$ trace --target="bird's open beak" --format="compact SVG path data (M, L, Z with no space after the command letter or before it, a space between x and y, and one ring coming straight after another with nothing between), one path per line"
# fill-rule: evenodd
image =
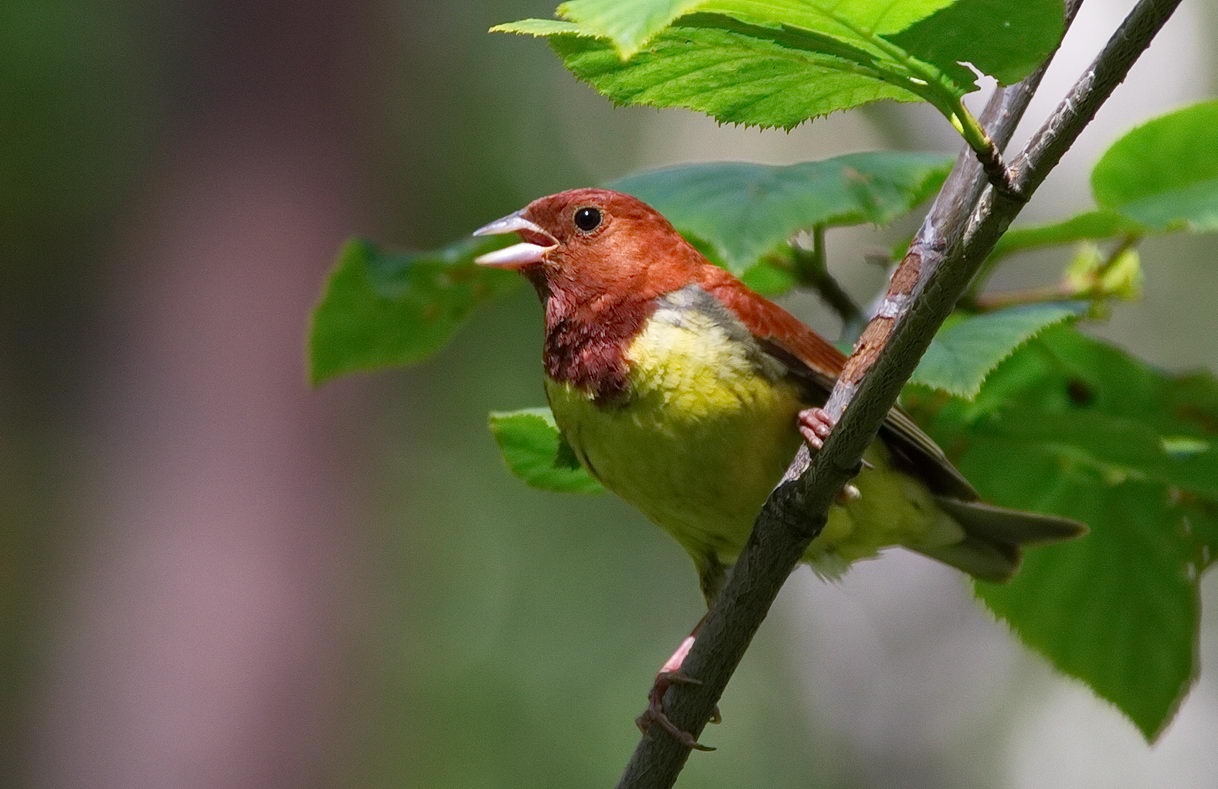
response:
M524 241L480 256L474 259L475 264L515 270L540 261L545 254L556 248L557 240L538 225L522 216L523 209L476 229L472 235L481 236L505 234L515 232L520 234Z

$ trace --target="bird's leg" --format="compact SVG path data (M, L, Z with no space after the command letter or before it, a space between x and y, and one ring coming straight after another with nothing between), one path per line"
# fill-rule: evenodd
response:
M700 681L683 672L682 667L707 616L704 615L667 661L662 666L648 695L648 708L636 719L636 723L644 733L655 722L681 743L692 749L709 751L715 749L699 744L692 735L673 724L664 712L663 699L668 688L674 684L699 684ZM726 580L727 568L713 550L703 553L692 553L698 572L700 589L709 610ZM713 712L710 722L720 724L721 718L717 706Z
M812 452L816 452L823 448L823 443L828 437L836 421L823 408L815 407L801 410L797 416L797 423L800 434ZM838 495L838 504L845 504L850 501L858 499L861 495L857 487L848 483ZM859 470L871 467L864 459Z
M648 696L648 707L636 720L636 724L642 732L647 732L653 724L658 724L673 737L689 748L704 751L711 751L716 749L701 744L689 733L678 727L668 718L663 708L663 698L669 687L675 684L701 684L701 681L687 675L680 669L694 643L698 632L707 617L703 617L663 665L657 675ZM711 723L719 723L722 719L716 707L711 719Z

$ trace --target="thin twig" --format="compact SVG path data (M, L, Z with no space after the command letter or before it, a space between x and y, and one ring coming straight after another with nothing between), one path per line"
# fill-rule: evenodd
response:
M1002 291L980 295L969 305L970 311L981 313L991 312L1012 307L1057 302L1070 301L1090 297L1085 293L1080 292L1077 287L1068 282L1060 282L1052 285L1014 290Z
M1141 241L1141 235L1131 233L1123 236L1117 245L1090 271L1076 273L1072 271L1064 280L1051 285L985 293L975 296L968 293L960 300L960 307L973 312L990 312L1015 306L1074 300L1088 300L1095 301L1124 296L1120 288L1113 290L1105 280L1127 253Z
M828 307L834 310L842 320L844 326L861 325L865 320L862 310L849 294L841 286L828 270L825 240L825 229L823 225L815 225L812 231L810 247L802 242L802 235L794 240L790 246L794 260L794 270L800 284L815 290Z
M888 302L892 313L877 316L859 342L827 405L833 414L844 414L807 469L780 483L760 515L748 543L705 620L682 669L702 684L673 686L664 696L665 709L673 723L696 736L700 734L753 636L786 579L824 524L828 507L852 474L930 341L990 249L1024 204L989 191L978 206L986 182L970 152L964 166L958 161L909 253L894 275ZM1031 195L1178 5L1180 0L1140 0L1103 52L1016 161L1015 181L1023 195ZM674 784L690 750L655 726L640 741L619 783L618 787L670 787ZM995 144L1004 147L1043 73L1043 67L1025 81L996 95L982 117ZM1071 0L1070 11L1077 10L1078 0Z

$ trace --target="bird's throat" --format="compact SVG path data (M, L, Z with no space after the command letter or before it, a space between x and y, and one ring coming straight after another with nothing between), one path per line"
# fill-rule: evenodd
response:
M629 388L629 365L625 352L656 307L654 299L594 297L586 298L560 290L552 289L543 296L545 307L545 334L543 361L546 375L556 382L569 384L588 394L598 403L610 403L626 396Z

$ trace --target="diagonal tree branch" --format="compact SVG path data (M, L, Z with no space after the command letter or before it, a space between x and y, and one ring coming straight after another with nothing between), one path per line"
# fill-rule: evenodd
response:
M803 449L769 499L739 560L707 616L682 669L701 684L672 686L664 698L665 709L675 725L697 736L708 721L723 690L785 580L823 526L829 506L860 463L863 454L939 326L945 320L987 254L1022 207L1024 199L1031 195L1061 158L1174 11L1181 0L1140 0L1063 102L1012 163L1015 194L986 191L987 179L970 149L962 153L892 281L886 299L860 339L825 408L840 420L822 449L810 461ZM668 787L674 784L690 750L656 726L640 740L618 787ZM983 114L981 122L997 145L1004 148L1043 75L1044 66L1022 83L996 93ZM1081 0L1070 0L1067 21L1071 20Z

